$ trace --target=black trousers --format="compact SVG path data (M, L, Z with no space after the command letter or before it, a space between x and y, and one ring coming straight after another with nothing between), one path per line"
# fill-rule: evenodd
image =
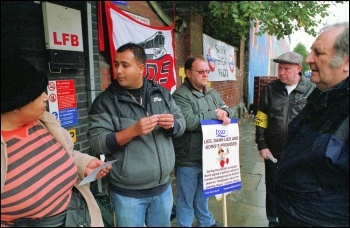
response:
M290 191L283 188L276 187L276 191L278 192L278 216L280 227L349 227L349 208L348 191L343 192L329 191L322 189L316 192L306 193Z
M265 160L265 175L266 195L266 215L270 225L273 226L278 224L278 220L277 201L277 197L275 191L275 185L276 171L277 163L273 163L273 162L269 160Z
M17 227L65 227L66 214L66 210L65 212L59 214L51 217L47 217L42 219L30 219L24 218L15 220L14 222L14 226Z

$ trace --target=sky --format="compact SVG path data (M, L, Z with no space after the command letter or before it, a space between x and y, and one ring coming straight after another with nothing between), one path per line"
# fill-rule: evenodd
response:
M335 15L330 14L328 17L323 19L321 24L317 27L316 26L315 31L318 33L320 29L324 27L324 23L329 24L331 24L339 22L345 22L345 21L349 22L349 1L346 2L342 4L336 4L336 6L332 6L328 9ZM302 30L296 32L291 35L291 41L290 50L292 51L294 48L299 42L303 44L306 48L309 51L312 44L316 38L306 33Z

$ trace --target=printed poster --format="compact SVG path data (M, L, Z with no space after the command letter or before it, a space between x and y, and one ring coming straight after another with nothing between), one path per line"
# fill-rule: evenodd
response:
M236 80L235 57L234 47L227 44L221 41L215 39L207 35L203 34L203 55L207 61L209 66L210 72L208 77L208 81L219 81Z
M232 118L231 123L223 126L222 121L216 120L205 120L201 121L203 136L203 183L204 197L230 192L241 188L241 181L239 155L239 131L237 118Z

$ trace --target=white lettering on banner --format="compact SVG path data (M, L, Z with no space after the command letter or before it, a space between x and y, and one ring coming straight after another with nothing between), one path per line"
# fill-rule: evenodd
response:
M141 22L147 25L150 25L150 20L147 18L131 13L123 10L123 12L124 12L132 17L136 20Z

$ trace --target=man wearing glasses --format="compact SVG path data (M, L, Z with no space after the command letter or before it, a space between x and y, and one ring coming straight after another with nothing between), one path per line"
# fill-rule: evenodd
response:
M208 81L209 67L207 62L203 56L191 57L185 61L185 68L186 78L180 88L173 93L173 97L176 103L181 109L186 121L186 129L184 134L177 138L173 138L176 158L175 165L175 170L177 191L176 204L176 212L177 222L179 227L191 227L195 215L198 227L219 227L208 207L208 202L209 198L203 197L202 142L203 137L200 121L205 120L214 119L221 120L222 124L226 125L230 123L233 112L226 105L217 91L207 86Z

